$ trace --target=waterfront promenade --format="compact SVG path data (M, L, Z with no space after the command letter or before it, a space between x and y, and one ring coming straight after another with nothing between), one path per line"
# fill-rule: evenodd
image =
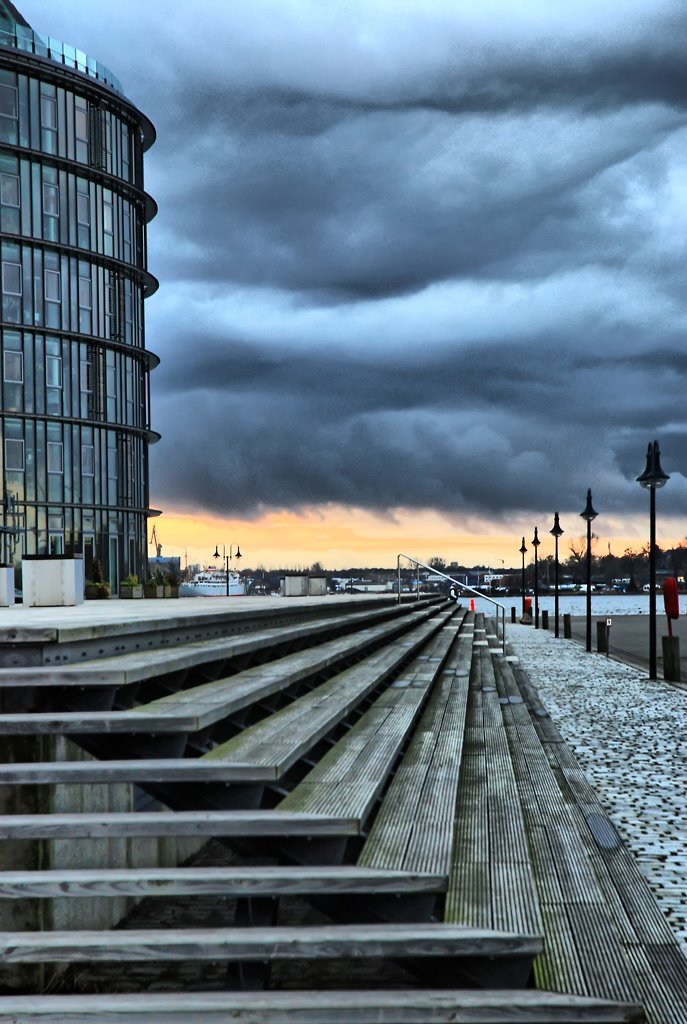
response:
M0 996L0 1021L172 1021L271 1021L481 1022L640 1022L642 1005L649 1024L687 1024L686 928L672 880L682 864L679 848L670 863L666 848L681 832L674 810L685 795L676 782L674 806L649 787L651 766L668 742L665 708L678 729L683 691L648 682L642 672L531 627L509 626L506 652L492 621L450 601L350 597L96 602L74 609L12 609L0 614L0 727L6 738L1 769L3 862L0 868L1 964L4 982L34 994ZM645 790L638 789L637 806L621 802L628 760L643 764ZM643 729L628 730L633 717L652 720L657 742L645 751Z

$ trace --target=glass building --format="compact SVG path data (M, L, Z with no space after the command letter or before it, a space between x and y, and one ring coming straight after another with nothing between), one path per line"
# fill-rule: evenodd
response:
M149 424L149 372L159 360L145 348L143 302L158 286L146 268L146 227L157 207L143 189L143 155L156 139L153 125L124 95L117 79L101 64L75 48L33 31L11 2L0 0L0 322L2 499L0 513L0 561L19 565L22 554L83 555L87 577L96 558L115 592L124 575L145 573L148 505L148 444L158 439Z

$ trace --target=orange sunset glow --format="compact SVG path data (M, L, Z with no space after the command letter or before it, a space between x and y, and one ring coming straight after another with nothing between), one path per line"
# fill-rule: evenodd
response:
M425 561L436 555L468 566L517 567L520 563L519 548L523 534L529 548L534 526L538 526L542 543L538 553L541 559L554 552L554 543L547 532L553 521L513 516L510 530L501 522L490 522L467 516L450 517L432 510L397 509L385 516L360 509L329 505L307 508L298 513L287 511L270 512L254 519L225 518L208 513L169 510L154 521L164 556L181 556L181 564L210 564L215 547L240 545L243 568L252 567L305 569L317 561L326 569L353 567L390 567L401 552ZM640 548L645 544L648 525L642 517L600 517L594 525L596 553L607 554L609 543L614 554L622 554L627 547ZM568 541L583 537L585 525L577 513L561 514L561 523L566 532L560 542L560 559L569 557ZM658 544L664 547L676 546L684 537L685 523L667 518L659 525Z

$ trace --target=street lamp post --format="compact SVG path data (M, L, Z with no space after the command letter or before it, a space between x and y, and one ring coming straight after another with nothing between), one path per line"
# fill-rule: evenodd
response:
M591 601L591 524L598 514L593 507L591 489L588 489L585 509L579 515L586 520L587 526L586 573L586 648L587 652L592 652L592 634Z
M234 557L238 560L242 557L238 543L235 557L233 553L233 543L229 547L229 555L226 554L226 547L223 545L222 557L225 565L226 581L226 596L230 597L230 575L232 558ZM212 557L216 559L220 557L218 546L216 544L216 549Z
M522 541L521 548L519 549L522 556L522 616L525 616L525 555L527 551L524 535Z
M554 579L554 606L555 628L555 637L559 638L559 557L558 546L559 538L564 532L560 526L559 519L559 513L555 511L553 527L549 532L555 539Z
M656 613L656 533L655 522L656 518L655 495L656 489L663 487L669 478L664 472L660 464L660 455L658 441L648 444L646 467L644 471L636 480L644 488L648 488L650 492L650 535L649 568L650 573L649 584L650 589L649 604L650 634L649 661L650 679L655 680L657 676Z
M535 629L539 629L539 616L538 593L538 547L541 543L538 537L538 528L535 527L532 543L534 550L534 599L535 613L534 617L535 623Z

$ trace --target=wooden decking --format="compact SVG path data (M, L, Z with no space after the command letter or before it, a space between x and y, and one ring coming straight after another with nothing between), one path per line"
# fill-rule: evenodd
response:
M653 1024L687 1024L687 963L637 869L537 697L535 681L503 654L488 621L453 604L426 602L376 605L311 615L304 621L260 622L237 634L236 623L194 621L192 629L214 635L191 640L188 623L177 622L174 643L151 649L150 637L166 634L160 622L142 632L142 651L130 635L116 657L105 642L97 658L88 637L62 637L63 651L87 650L83 661L63 663L54 652L33 650L30 665L0 668L0 732L6 736L6 762L0 766L2 860L0 902L4 931L0 931L0 1021L139 1021L382 1022L517 1021L649 1021ZM205 864L202 853L181 866L161 866L150 845L178 836L211 841L215 863ZM121 907L119 927L88 927L90 908ZM133 801L126 810L94 803L123 785ZM58 904L70 927L52 926ZM11 994L14 969L23 991ZM137 844L151 862L136 862Z

